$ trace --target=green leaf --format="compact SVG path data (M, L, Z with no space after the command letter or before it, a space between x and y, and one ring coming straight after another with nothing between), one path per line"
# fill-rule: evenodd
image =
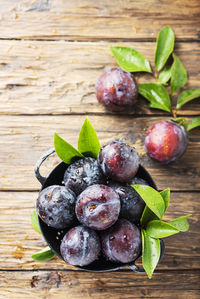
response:
M52 259L52 257L53 259L55 255L51 249L48 246L46 247L40 251L32 255L32 258L37 261L47 261Z
M199 97L200 97L200 89L191 89L189 90L185 90L180 94L178 98L177 103L176 109L178 110L179 109L186 103L190 101Z
M160 109L165 111L170 112L171 108L171 104L170 100L169 95L165 88L161 85L153 83L146 83L142 84L139 84L138 86L138 90L140 94L144 97L150 102L149 106L152 108L155 108Z
M80 132L78 142L78 148L79 152L83 154L88 155L96 159L100 150L100 144L95 131L93 127L87 117L86 118Z
M83 158L84 156L71 145L63 139L55 132L54 139L54 144L55 150L59 158L67 164L70 164L73 157L79 157Z
M189 131L192 130L192 129L197 127L200 126L200 117L199 116L194 118L189 122L187 130Z
M150 210L148 206L145 206L144 210L141 217L140 222L142 226L145 226L149 221L154 220L159 220L159 217L158 217ZM165 205L165 209L164 214L167 209L169 204L170 196L170 189L168 188L160 192L160 194L162 197L164 201Z
M156 69L159 71L163 68L166 62L173 50L174 46L174 39L175 41L174 33L170 26L164 26L160 31L158 35L156 45L155 58L154 58Z
M168 223L164 222L160 220L153 220L149 222L148 223L146 229L147 234L151 237L154 238L162 238L167 237L174 234L179 233L179 230L175 227L171 225Z
M171 77L171 66L166 66L160 73L158 78L158 82L164 85L167 85L167 83Z
M181 118L171 119L171 121L172 121L179 124L180 125L181 125L187 130L188 127L188 123L187 119L183 118L179 117Z
M184 216L173 220L167 223L159 220L153 220L149 222L148 223L146 227L146 231L149 236L153 238L161 238L168 237L168 236L176 234L181 231L184 232L188 230L189 228L189 224L187 220L191 215L191 214Z
M152 238L149 236L147 234L145 230L142 230L142 263L143 267L147 274L150 280L151 278L153 273L159 261L160 255L160 241L157 239Z
M190 218L191 214L185 216L183 216L173 220L168 223L180 231L184 232L188 230L189 228L189 224L187 220L189 216Z
M121 68L129 72L152 72L150 64L148 60L140 53L133 49L126 47L111 46L111 48L110 48L118 64Z
M154 212L159 219L164 215L165 208L165 204L163 199L159 192L157 191L153 188L149 186L145 185L131 185L142 198L146 204L150 209L150 210Z
M152 220L156 220L160 218L158 217L151 211L147 205L146 205L143 211L140 221L141 225L144 226L150 221Z
M187 80L187 72L182 63L180 59L174 54L173 53L173 57L174 61L172 65L171 72L171 92L172 94L179 90L182 87L186 84Z
M164 201L165 205L165 213L169 205L170 197L170 188L168 188L160 192L160 194L162 197Z
M31 222L32 226L35 230L37 232L41 234L41 231L39 225L37 214L35 210L32 210L30 216L31 218Z

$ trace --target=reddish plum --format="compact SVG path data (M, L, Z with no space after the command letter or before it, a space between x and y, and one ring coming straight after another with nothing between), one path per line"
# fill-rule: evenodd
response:
M102 233L101 237L102 239L102 249L103 253L108 260L116 262L128 263L133 261L140 255L141 251L141 234L139 228L135 225L125 219L120 219L110 228Z
M137 152L134 147L132 147L123 142L119 140L115 140L117 141L111 141L104 145L101 149L97 159L98 163L101 168L103 173L108 177L112 179L120 182L124 182L129 180L135 176L138 170L139 166L139 156Z
M87 265L98 259L98 258L100 251L100 242L97 233L89 228L82 226L77 226L68 231L62 240L60 248L61 254L65 261L70 264L82 266Z
M119 215L120 209L120 200L118 194L111 188L107 186L103 185L93 185L85 189L85 190L78 196L75 209L78 220L83 224L91 228L98 230L102 230L106 229L112 225L117 221Z
M96 96L99 102L105 106L114 110L120 111L128 108L132 106L135 102L137 98L138 92L137 84L135 80L131 74L119 68L112 68L103 73L98 80L95 87L96 92Z
M188 138L187 133L184 127L174 122L170 121L162 121L153 125L149 130L146 136L145 141L145 145L144 145L146 153L152 158L160 162L167 163L173 162L181 157L185 151L188 143Z

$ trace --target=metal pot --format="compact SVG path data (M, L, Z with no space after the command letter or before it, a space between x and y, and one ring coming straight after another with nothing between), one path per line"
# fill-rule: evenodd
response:
M59 163L50 173L46 178L41 175L39 170L42 164L51 154L55 152L54 147L41 156L37 162L35 166L35 175L38 180L42 185L41 190L51 185L63 185L63 179L64 173L68 166L68 165L63 162ZM102 256L98 260L86 266L77 266L75 267L84 271L95 272L106 272L119 270L123 267L128 266L135 272L142 273L140 272L145 272L144 269L135 265L135 262L127 263L129 264L117 263L106 261ZM62 229L63 230L53 228L47 225L38 217L40 227L42 234L48 245L52 250L59 258L63 260L60 251L60 244L64 236L69 229L70 228ZM137 176L146 180L149 184L149 185L155 189L157 188L153 180L150 175L145 169L144 167L140 165ZM165 249L163 240L160 240L161 251L160 260L164 254L164 249Z

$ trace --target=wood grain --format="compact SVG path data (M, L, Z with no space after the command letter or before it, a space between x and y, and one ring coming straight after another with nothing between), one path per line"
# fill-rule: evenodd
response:
M184 40L199 39L199 17L200 9L198 0L184 1L179 0L175 1L143 0L142 5L140 0L133 1L127 0L100 1L86 0L67 1L23 0L19 0L17 4L14 1L12 9L9 4L7 10L3 9L0 24L1 38L44 39L91 40L104 40L109 39L128 40L155 39L159 31L163 26L168 25L172 26L178 39Z
M170 118L167 113L154 109L149 109L146 101L140 97L133 110L119 115L109 112L97 103L94 91L94 84L106 67L117 66L109 49L110 45L120 45L132 47L139 51L153 63L156 37L162 26L170 25L176 33L176 46L175 51L187 69L189 76L189 81L185 88L199 88L200 76L198 61L200 54L199 41L200 37L199 0L184 1L180 0L112 0L76 0L72 1L60 0L0 0L0 166L0 299L25 298L62 299L101 298L128 299L136 298L199 299L200 262L199 258L200 228L199 220L200 170L200 129L195 129L189 134L190 142L186 153L179 162L166 166L159 165L144 155L143 145L144 137L148 127L159 120ZM30 220L30 212L34 207L40 185L34 177L33 168L39 157L53 145L53 134L55 130L76 147L78 133L87 113L102 144L111 139L120 138L135 146L141 156L141 161L155 180L159 189L163 189L169 186L173 191L171 195L171 203L164 219L168 220L191 213L189 231L165 239L165 254L150 282L144 274L136 274L127 268L113 273L84 273L56 258L48 262L36 262L31 259L31 255L46 246L44 238L33 230ZM195 115L200 115L200 100L196 99L182 108L178 115L185 115L189 120ZM59 162L58 156L52 155L41 168L42 175L47 175ZM141 74L136 76L139 83L153 80L150 75ZM175 106L176 96L171 100Z
M19 269L23 270L40 269L74 269L74 267L68 265L59 259L56 258L48 262L37 262L31 259L32 254L40 250L45 246L45 242L42 236L33 230L30 219L30 214L31 210L35 209L35 205L38 194L37 192L0 192L0 228L1 226L0 235L0 268L4 270L14 270ZM176 192L171 194L171 202L167 212L164 218L167 221L188 214L192 214L189 220L190 224L190 231L173 236L164 240L166 249L164 257L158 267L159 270L163 269L167 270L190 269L200 269L200 260L198 259L200 238L199 234L200 226L199 222L200 212L200 206L199 199L200 193L188 193Z
M194 299L199 299L199 271L185 271L159 272L155 273L153 279L149 280L143 275L130 272L102 273L96 274L84 272L44 271L29 272L0 272L0 278L1 284L0 288L2 297L15 298L31 298L29 299L42 298L56 299L67 298L79 299L84 298L95 298L100 299L110 297L118 299L147 298L162 298L173 299L175 294L177 299L183 299L187 298Z
M94 86L98 78L103 72L105 67L113 67L117 65L109 49L110 45L115 43L66 42L28 41L1 41L0 46L0 114L73 114L94 113L103 114L108 113L97 101L95 94ZM198 88L200 80L199 64L197 62L200 58L200 47L198 43L193 43L192 50L190 44L186 43L179 43L176 48L176 52L184 64L188 72L189 80L185 88ZM133 42L131 43L117 43L120 45L132 47L144 54L153 64L154 57L155 43L141 43ZM140 97L135 107L129 114L138 115L167 114L160 110L156 109L150 109L146 101ZM179 112L180 115L200 115L200 101L197 99L185 105ZM153 76L146 74L136 75L138 83L154 81ZM173 96L173 104L176 104L177 96Z
M59 134L74 146L76 146L80 129L86 116L43 116L11 116L9 117L1 115L0 118L1 127L0 128L0 145L1 149L0 156L0 190L37 190L40 186L34 178L33 168L39 157L46 151L53 146L53 138L55 130ZM89 118L97 132L101 144L113 139L122 139L128 143L134 145L142 157L141 162L151 174L160 190L169 187L173 190L200 190L200 166L200 162L199 157L200 153L199 128L193 130L189 136L190 140L187 151L181 160L169 165L162 165L145 156L143 145L145 134L150 126L154 123L167 118L151 117L152 118L143 117L134 118L126 116L90 116ZM47 168L40 171L43 173L48 174L60 160L55 155L54 158L49 158L49 163L44 163Z

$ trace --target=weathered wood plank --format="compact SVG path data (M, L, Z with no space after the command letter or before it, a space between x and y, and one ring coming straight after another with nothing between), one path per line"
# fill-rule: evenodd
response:
M105 113L106 111L97 101L94 90L94 86L98 78L103 72L106 66L112 67L117 65L109 49L111 43L81 43L77 42L15 41L1 41L0 46L0 114L58 114L89 113ZM199 66L197 62L200 58L200 47L198 43L181 43L176 46L176 51L188 71L189 77L189 81L185 88L199 88L200 77ZM120 45L129 46L134 48L144 54L153 64L155 43L134 43L117 43ZM147 105L147 101L140 97L135 108L129 114L163 114L163 111L155 109L149 109ZM198 115L200 112L200 101L197 99L185 105L180 111L180 115ZM151 75L140 75L137 75L137 82L153 81Z
M30 220L30 211L35 208L36 199L39 194L36 192L0 192L0 229L0 269L8 270L49 269L74 269L74 267L68 265L62 261L56 258L48 262L36 262L31 259L31 255L44 247L45 243L42 236L33 230ZM199 221L200 212L199 193L188 193L176 192L171 194L171 202L168 210L164 218L167 221L171 220L177 217L191 213L192 217L189 219L190 225L190 231L176 235L165 239L165 243L166 249L164 257L158 267L159 270L165 270L169 269L173 270L184 269L195 269L200 268L199 253L199 248L200 238L199 234L200 226Z
M1 272L0 274L1 286L0 287L2 298L28 298L32 299L39 298L71 298L75 299L88 298L95 298L100 299L110 297L118 299L147 298L165 298L169 299L173 298L182 299L188 298L193 299L199 298L199 271L187 271L157 272L151 280L140 274L135 274L130 272L100 273L67 272L61 271L52 272L48 271L37 271L33 272Z
M47 39L88 40L123 39L155 39L162 26L168 25L172 26L176 33L177 39L199 39L199 16L200 10L198 0L186 1L174 1L144 0L141 4L141 0L131 1L127 0L119 1L120 0L110 1L105 0L101 1L86 0L70 1L51 1L19 0L17 5L14 1L12 9L9 4L7 10L3 9L0 24L1 38L13 38L34 39L32 38Z
M8 11L10 11L14 9L19 3L19 0L1 0L0 3L0 8L1 6L0 12L0 16L2 16L4 14L8 13Z
M36 162L41 155L47 150L53 146L53 137L55 130L73 145L76 146L78 138L78 134L83 123L85 116L9 116L11 117L1 115L0 118L0 145L1 149L0 156L0 190L31 190L39 188L39 184L34 177L33 169ZM168 165L161 165L153 161L146 156L141 158L141 162L151 174L155 180L159 189L163 189L169 187L173 190L200 190L199 169L200 160L199 159L200 154L199 137L200 130L198 128L190 133L190 141L187 151L181 160L176 163ZM124 116L110 116L90 116L90 119L98 134L101 144L113 139L122 139L135 146L139 153L143 156L144 152L143 145L145 134L149 126L158 121L167 118L151 117L140 117L136 118ZM55 155L54 158L50 158L45 170L46 174L60 161Z

